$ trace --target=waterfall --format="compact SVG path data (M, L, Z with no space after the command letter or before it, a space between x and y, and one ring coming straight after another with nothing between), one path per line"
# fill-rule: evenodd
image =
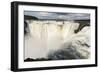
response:
M80 52L77 54L84 53L81 55L79 55L83 57L81 58L87 58L87 56L89 53L88 46L90 46L90 42L89 38L90 40L89 33L90 27L86 27L81 30L80 32L76 33L73 32L78 28L79 24L79 23L72 22L68 21L41 21L37 20L39 21L32 21L32 22L28 24L29 32L28 32L29 34L25 36L25 59L28 58L32 58L34 59L39 58L43 58L41 57L47 58L49 57L53 59L56 57L54 56L58 57L55 54L55 52L62 51L62 50L67 52L71 52L70 51L66 51L66 49L73 48L75 49L69 49L73 51L74 50L76 52ZM74 55L76 56L73 58L80 58L78 55L77 57L75 53ZM62 56L66 55L68 54L65 54ZM63 53L65 53L64 51ZM83 46L84 45L86 46Z

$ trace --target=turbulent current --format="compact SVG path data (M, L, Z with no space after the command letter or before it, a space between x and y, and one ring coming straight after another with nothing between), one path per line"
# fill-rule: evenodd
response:
M78 23L71 21L33 21L30 23L25 23L27 24L25 28L25 36L24 40L25 46L25 59L30 58L34 59L41 58L49 59L53 60L72 59L85 59L89 58L90 54L90 26L86 26L84 27L76 33L75 32L79 27L80 23Z

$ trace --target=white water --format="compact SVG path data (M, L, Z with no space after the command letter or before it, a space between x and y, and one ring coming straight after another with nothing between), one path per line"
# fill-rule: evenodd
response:
M89 45L90 44L89 41L90 41L89 39L90 35L89 37L90 30L89 32L90 28L88 27L86 27L78 33L76 34L75 35L74 30L78 28L79 24L77 23L65 21L58 21L60 22L52 21L33 21L33 22L29 24L29 29L30 31L28 35L26 36L25 37L25 59L28 58L34 58L32 59L46 57L48 53L48 52L58 50L62 48L68 47L67 46L69 42L70 44L70 42L74 45L80 50L77 51L82 52L83 52L83 55L87 56L86 55L83 50L80 49L83 49L85 50L88 51L87 48L88 47L83 47L79 45L75 44L77 43L77 40L79 40L83 42L83 43L87 43L87 41ZM61 46L65 43L67 43L66 46Z

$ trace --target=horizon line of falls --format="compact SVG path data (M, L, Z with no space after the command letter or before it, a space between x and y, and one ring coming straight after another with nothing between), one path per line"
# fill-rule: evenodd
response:
M90 27L85 27L77 33L75 33L75 30L77 30L80 24L78 23L67 21L41 21L37 20L39 21L33 21L29 24L28 25L28 29L29 29L27 34L25 36L25 58L23 59L30 58L36 59L39 58L43 58L60 59L81 59L88 58L90 54Z

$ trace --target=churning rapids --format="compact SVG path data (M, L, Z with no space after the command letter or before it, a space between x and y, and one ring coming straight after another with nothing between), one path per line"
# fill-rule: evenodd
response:
M75 59L85 59L89 58L90 54L90 26L86 26L82 28L82 29L77 32L75 32L79 27L80 23L78 23L71 21L41 21L37 20L39 21L31 21L31 22L30 24L27 20L27 24L25 21L25 26L24 30L25 36L24 40L25 46L25 60L27 61L29 59L34 60L38 59L39 60L43 59L44 60L61 60L68 59L66 60Z

